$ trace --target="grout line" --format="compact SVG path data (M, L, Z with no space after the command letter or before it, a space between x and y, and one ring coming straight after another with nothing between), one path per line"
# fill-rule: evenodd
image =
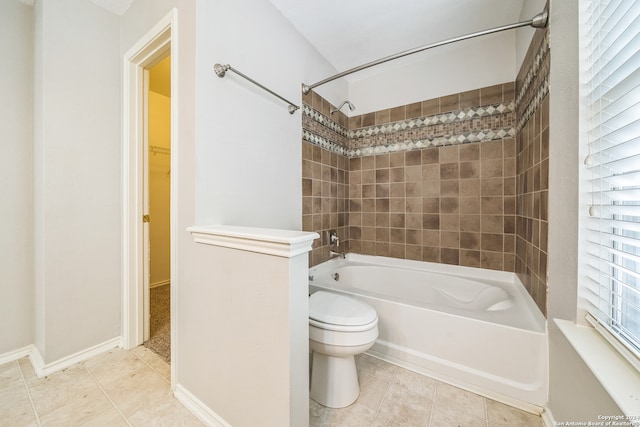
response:
M24 374L20 365L19 361L14 362L18 365L19 370L22 381L23 384L27 392L33 412L37 422L38 426L42 427L42 424L34 403L29 387L24 376Z
M440 386L440 381L434 380L436 384L435 383L435 388L432 403L431 412L430 414L428 426L431 426L433 419L435 409L435 405L437 397L438 390Z
M376 421L380 415L380 412L383 405L386 397L396 376L398 371L398 367L396 365L392 375L387 383L385 392L384 392L374 416L374 421ZM375 378L375 375L370 375L374 378ZM395 420L392 419L392 420L395 424Z
M89 375L94 381L103 393L107 399L111 402L113 406L123 419L129 427L133 427L132 425L127 418L116 404L111 398L102 385L95 377L89 369L83 363L82 365L86 371Z
M153 366L147 361L138 354L137 349L133 351L136 357L139 359L148 366L158 375L166 382L171 386L171 381L166 378ZM152 350L148 350L151 351L156 357L156 355ZM164 360L160 358L163 362L164 362Z

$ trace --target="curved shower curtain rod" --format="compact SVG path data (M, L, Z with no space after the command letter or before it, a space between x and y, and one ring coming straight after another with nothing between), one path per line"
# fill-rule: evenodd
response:
M522 27L529 26L536 28L545 28L548 23L548 13L546 10L535 16L530 20L507 25L470 34L461 36L408 50L376 60L347 70L324 79L311 85L302 84L302 90L305 95L314 88L350 74L396 59L429 49L469 39L494 33Z

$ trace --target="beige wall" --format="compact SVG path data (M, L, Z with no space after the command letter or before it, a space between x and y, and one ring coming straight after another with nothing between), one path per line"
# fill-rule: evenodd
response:
M0 38L0 55L3 59L0 82L0 149L2 153L0 157L0 224L0 355L27 346L33 342L33 303L34 299L33 272L33 133L32 123L33 103L33 36L34 22L33 9L17 0L0 0L0 26L4 34Z
M118 338L121 331L121 281L120 142L121 106L120 85L121 71L119 56L120 21L118 16L90 2L70 0L35 2L34 95L34 203L35 345L46 364Z

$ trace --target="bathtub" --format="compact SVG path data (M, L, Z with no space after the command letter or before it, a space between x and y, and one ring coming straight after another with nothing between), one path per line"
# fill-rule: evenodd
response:
M368 353L373 356L520 408L534 412L539 411L547 401L547 340L545 319L515 274L484 269L353 254L347 254L346 259L336 258L309 269L309 291L327 290L348 295L365 301L377 311L379 318L379 338Z

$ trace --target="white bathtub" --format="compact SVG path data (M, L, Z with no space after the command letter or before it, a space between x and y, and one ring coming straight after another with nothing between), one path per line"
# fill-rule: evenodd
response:
M310 293L323 289L350 295L365 301L377 311L379 318L379 338L368 353L380 358L521 408L536 411L547 402L547 340L545 319L515 274L490 270L353 254L348 254L346 259L335 258L310 269L309 277Z

